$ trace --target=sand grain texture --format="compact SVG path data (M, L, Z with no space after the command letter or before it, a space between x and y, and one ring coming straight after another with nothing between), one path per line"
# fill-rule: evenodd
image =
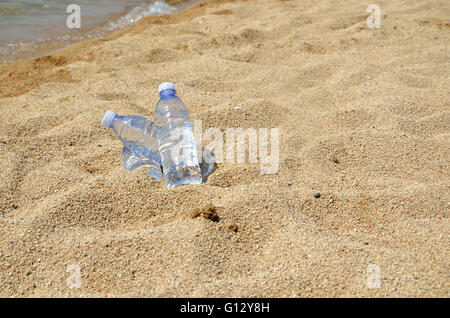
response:
M8 62L0 66L0 296L188 296L258 296L266 297L355 296L449 296L449 139L450 125L449 88L449 1L377 1L382 9L382 27L371 30L366 27L366 4L355 1L265 1L207 1L175 15L144 19L131 28L113 33L104 39L83 42L38 59ZM160 81L173 81L195 120L202 120L204 127L280 128L280 167L277 174L261 175L258 164L220 164L205 184L166 189L163 183L152 181L142 170L123 172L120 160L120 141L99 123L107 108L121 114L137 114L152 117ZM380 288L367 288L368 264L380 266L382 282ZM73 263L81 268L81 288L69 288L67 267Z

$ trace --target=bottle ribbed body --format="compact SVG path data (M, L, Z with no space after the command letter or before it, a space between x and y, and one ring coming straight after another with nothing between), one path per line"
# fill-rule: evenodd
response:
M121 116L115 115L111 120L110 126L124 145L122 152L123 168L128 171L143 166L147 166L149 170L148 174L158 180L162 178L160 165L161 159L158 150L158 145L156 135L156 127L153 122L141 116Z
M165 180L167 187L171 187L184 184L200 184L202 180L201 170L198 162L197 149L187 108L183 103L175 94L175 90L169 89L161 92L161 98L157 105L155 113L155 120L159 151Z

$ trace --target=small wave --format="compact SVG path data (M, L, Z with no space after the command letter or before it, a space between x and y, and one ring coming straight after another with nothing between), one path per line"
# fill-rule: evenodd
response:
M23 11L17 10L18 9L8 8L1 8L0 6L0 15L9 16L18 16L25 15L27 14Z
M123 28L134 24L143 18L150 15L159 16L172 13L172 12L176 11L176 8L169 5L164 1L158 1L147 5L143 4L133 9L127 14L118 19L117 21L108 23L107 28L109 30L113 30L119 28Z

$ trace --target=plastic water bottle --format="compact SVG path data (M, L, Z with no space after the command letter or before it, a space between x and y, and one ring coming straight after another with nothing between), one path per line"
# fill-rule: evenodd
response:
M159 85L159 93L161 97L156 107L155 116L155 123L157 127L157 136L165 182L168 188L179 185L188 184L200 184L202 181L202 175L198 160L197 149L194 138L188 110L181 100L177 97L175 88L172 83L166 82Z
M146 173L157 180L161 180L162 177L160 164L161 160L158 150L158 146L156 136L156 127L153 122L141 116L120 116L111 111L107 111L102 120L102 125L113 130L124 145L122 152L123 167L126 171L130 171L142 166L148 166L149 171Z

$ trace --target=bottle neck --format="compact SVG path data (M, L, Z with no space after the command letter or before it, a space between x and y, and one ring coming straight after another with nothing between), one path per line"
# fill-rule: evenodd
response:
M164 90L159 93L162 99L163 98L169 96L176 96L176 91L172 89L166 89Z

